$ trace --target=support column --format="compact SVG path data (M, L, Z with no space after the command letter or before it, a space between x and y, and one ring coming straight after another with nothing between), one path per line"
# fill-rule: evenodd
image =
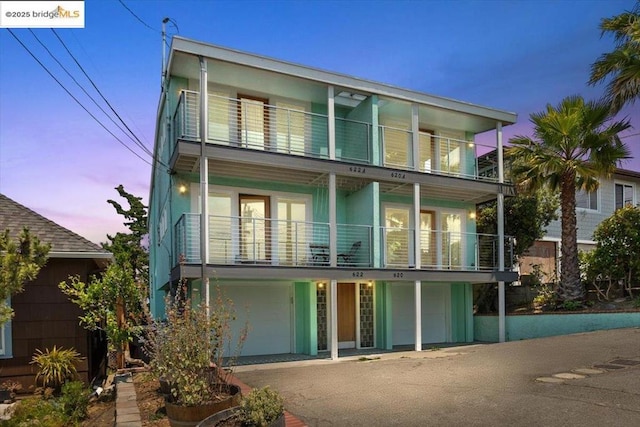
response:
M498 268L499 272L504 272L505 268L504 261L504 207L504 195L502 185L500 185L500 189L497 198L497 221L498 243ZM505 284L503 280L498 283L499 311L499 326L498 328L499 342L505 342L506 338L506 317ZM504 165L503 152L502 129L502 123L498 121L496 126L497 136L498 177L500 184L504 183Z
M328 140L329 148L328 146L329 157L331 160L335 160L335 151L336 153L335 144L335 103L334 86L328 86L327 112L328 120Z
M330 346L331 352L331 360L338 360L338 316L337 309L338 311L337 298L337 280L331 280L330 285L330 318L331 342Z
M337 267L337 204L336 176L335 172L330 172L329 177L329 239L330 261L330 267Z
M421 210L420 189L420 183L414 183L413 188L413 212L414 234L413 238L414 242L414 249L413 253L414 263L415 269L421 269L421 245L420 214Z
M421 280L416 280L414 285L415 287L415 351L422 351L421 317Z
M418 104L412 104L412 169L416 171L420 171L419 158L419 108Z
M415 267L418 271L421 267L420 218L420 208L421 204L420 199L420 184L414 182L413 191L413 201L414 245L414 249L413 254ZM416 280L414 284L415 288L414 296L415 300L415 351L422 351L421 314L421 280Z
M201 201L200 236L200 254L202 269L201 273L207 310L207 315L209 312L210 296L209 279L207 272L208 256L209 251L208 226L208 161L206 155L206 143L208 132L208 98L207 94L208 88L208 72L206 59L201 56L199 57L200 67L200 149L200 197Z

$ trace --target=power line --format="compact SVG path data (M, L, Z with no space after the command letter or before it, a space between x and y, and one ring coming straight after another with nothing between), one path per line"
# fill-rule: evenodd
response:
M53 59L65 72L72 80L91 100L105 115L120 131L127 136L135 143L135 140L121 127L117 123L98 103L87 91L74 77L55 56L47 47L37 36L32 29L29 29L32 35L47 52Z
M119 3L133 16L141 23L148 28L153 31L157 33L161 34L162 32L150 26L137 15L121 0L119 0Z
M51 30L58 39L68 53L92 85L97 92L109 107L119 120L131 134L135 139L135 143L144 151L152 157L153 157L153 154L129 127L106 98L72 53L58 34L55 29L52 28Z
M54 80L63 90L105 130L111 135L122 145L133 154L141 160L151 166L153 165L134 151L125 143L112 132L81 103L53 74L31 51L17 36L10 28L6 28L9 32L30 55Z

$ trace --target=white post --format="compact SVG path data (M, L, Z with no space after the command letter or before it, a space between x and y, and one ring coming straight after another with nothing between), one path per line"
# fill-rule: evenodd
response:
M201 56L199 58L201 70L200 73L200 136L201 141L200 145L201 149L200 156L200 197L201 201L200 240L200 253L202 269L202 288L203 286L207 310L207 315L209 312L210 297L209 278L207 273L208 255L209 251L208 226L208 161L206 155L206 141L208 133L208 105L207 86L208 76L207 63L206 59Z
M336 191L336 173L332 171L329 175L329 243L330 267L337 267L337 210L336 208L337 204L336 197L337 199Z
M416 280L414 285L415 287L415 335L415 351L422 351L422 344L421 321L421 280Z
M504 196L502 186L500 186L500 190L497 196L497 221L498 243L498 271L503 273L505 269L504 260ZM500 280L498 284L499 310L499 342L505 342L506 338L506 321L505 282ZM502 129L502 122L497 122L496 130L497 132L497 147L498 169L498 176L500 185L504 183L504 169L503 152Z
M420 184L414 182L414 189L413 193L414 199L413 204L414 210L413 214L414 220L414 234L413 238L414 242L414 249L413 254L416 271L421 268L421 254L420 231ZM415 300L415 351L422 351L421 314L421 280L415 280L415 290L414 294Z
M412 155L413 165L412 169L418 171L420 170L419 159L419 106L416 104L412 104Z
M328 123L328 140L329 148L328 146L329 158L334 161L336 152L335 145L335 107L334 86L328 86L328 97L327 101L328 111L327 117Z
M338 360L338 316L337 309L338 311L337 296L337 280L332 279L330 283L330 314L331 336L331 360Z

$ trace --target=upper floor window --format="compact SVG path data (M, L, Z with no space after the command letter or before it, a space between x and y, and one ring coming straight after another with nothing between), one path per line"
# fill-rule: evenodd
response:
M618 209L628 205L634 206L634 187L632 184L620 183L615 183L615 209Z
M582 190L578 190L576 193L576 208L591 210L598 210L598 191L589 192Z

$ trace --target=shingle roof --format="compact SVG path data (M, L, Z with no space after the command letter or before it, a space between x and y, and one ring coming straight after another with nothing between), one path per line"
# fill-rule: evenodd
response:
M10 229L10 236L14 237L18 235L24 227L27 227L31 233L37 235L41 242L47 243L51 244L50 254L67 252L74 253L99 254L100 259L111 254L98 245L62 226L48 219L2 194L0 194L0 231Z

